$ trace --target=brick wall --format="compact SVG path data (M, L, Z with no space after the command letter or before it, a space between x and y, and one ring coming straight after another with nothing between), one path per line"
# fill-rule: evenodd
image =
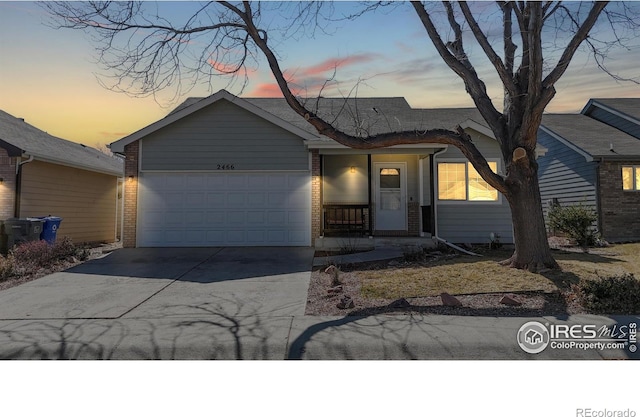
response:
M412 201L408 203L408 232L409 236L420 236L420 209L419 202Z
M138 177L139 141L137 141L125 146L125 181L124 188L123 235L122 239L123 243L123 247L130 248L136 246L137 207L138 181Z
M622 166L639 166L640 162L622 161L605 161L600 164L599 171L599 183L600 216L601 222L600 231L605 240L615 241L636 240L640 239L640 191L622 191Z
M14 217L15 198L16 178L16 157L9 157L6 150L0 148L0 178L4 179L0 185L0 219L5 219Z
M318 150L312 150L312 196L311 219L312 235L311 233L312 247L315 243L315 239L319 237L321 232L322 210L321 184L322 180L321 175L320 156Z

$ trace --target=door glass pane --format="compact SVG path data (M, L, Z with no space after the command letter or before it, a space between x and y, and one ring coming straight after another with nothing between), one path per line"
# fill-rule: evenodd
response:
M379 184L381 189L400 189L400 170L395 168L380 168Z
M635 190L640 190L640 167L635 167Z
M381 210L390 210L395 211L400 210L401 202L401 191L380 191L380 206Z

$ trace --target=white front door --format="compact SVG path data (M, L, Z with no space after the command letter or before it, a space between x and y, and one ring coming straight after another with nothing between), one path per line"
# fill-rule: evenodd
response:
M407 230L406 178L407 166L403 161L396 163L374 163L374 168L376 209L375 216L376 230Z

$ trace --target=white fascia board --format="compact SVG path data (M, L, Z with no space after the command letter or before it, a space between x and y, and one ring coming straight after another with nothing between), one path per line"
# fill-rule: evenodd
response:
M224 99L288 131L305 139L312 139L317 137L310 133L291 124L236 96L224 90L220 91L162 119L117 141L110 144L111 151L118 153L124 153L125 146L142 138L179 120L204 108L220 100Z
M493 131L487 127L471 119L468 119L459 125L464 129L468 128L476 131L492 139L496 140Z
M33 156L34 160L59 165L65 166L73 168L80 169L113 176L118 177L124 177L124 165L123 163L122 171L118 171L99 168L79 163L73 163L66 160L59 159L41 155L31 152L23 154L23 157L28 156Z
M542 130L571 149L583 156L587 162L591 162L595 159L587 152L572 143L543 125L541 125L540 128Z
M351 149L361 151L381 150L388 149L429 149L440 148L445 145L435 143L405 144L395 145L387 147L380 147L363 149L357 148L353 148L346 146L334 141L330 142L326 141L319 141L305 141L309 149Z

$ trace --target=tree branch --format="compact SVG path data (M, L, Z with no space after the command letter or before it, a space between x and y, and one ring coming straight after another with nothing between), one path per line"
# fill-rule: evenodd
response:
M493 65L505 88L508 92L510 96L516 95L516 87L513 80L512 72L508 71L501 59L492 47L484 33L482 31L470 10L468 4L465 2L460 2L459 4L466 21L479 44L487 56L489 60ZM508 45L513 46L513 43L507 43L507 39L509 39L512 33L509 33L507 38L507 25L505 25L504 40L505 38L505 51L507 51ZM512 52L510 56L514 56ZM505 55L508 59L508 54Z

